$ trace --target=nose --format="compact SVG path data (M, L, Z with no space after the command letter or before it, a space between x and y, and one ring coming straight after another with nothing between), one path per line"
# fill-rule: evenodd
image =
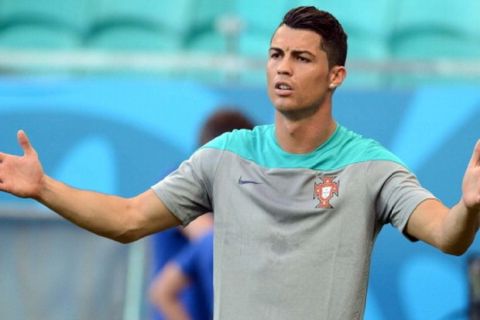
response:
M288 57L285 57L281 59L277 65L277 69L276 67L277 74L282 75L291 75L292 73L292 68L290 60Z

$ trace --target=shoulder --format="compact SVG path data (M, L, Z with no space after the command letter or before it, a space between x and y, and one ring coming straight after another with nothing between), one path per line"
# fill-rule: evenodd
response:
M330 151L338 155L338 161L337 166L345 166L357 163L377 161L383 161L397 164L401 166L406 167L404 163L397 156L374 139L367 138L340 125L337 130L336 135L333 139L332 143L332 147Z

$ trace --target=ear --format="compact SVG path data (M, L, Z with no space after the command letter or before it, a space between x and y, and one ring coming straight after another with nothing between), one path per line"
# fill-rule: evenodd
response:
M347 75L346 68L343 66L335 66L330 69L329 74L329 88L333 90L342 84Z

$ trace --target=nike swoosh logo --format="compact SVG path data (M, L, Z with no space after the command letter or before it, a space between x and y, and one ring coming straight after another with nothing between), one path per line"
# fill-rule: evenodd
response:
M249 180L243 180L242 177L239 177L238 182L238 184L242 185L247 184L261 184L260 182Z

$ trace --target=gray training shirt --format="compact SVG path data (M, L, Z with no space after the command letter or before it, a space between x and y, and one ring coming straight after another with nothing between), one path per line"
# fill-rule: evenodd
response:
M185 224L206 212L214 212L215 229L214 252L214 320L247 320L362 319L373 243L383 224L390 223L403 232L410 214L421 202L434 196L420 186L414 175L392 154L373 140L364 138L339 125L333 135L313 152L306 154L291 154L282 150L276 141L274 125L265 125L249 130L238 130L220 136L198 150L174 172L152 188L170 210Z

